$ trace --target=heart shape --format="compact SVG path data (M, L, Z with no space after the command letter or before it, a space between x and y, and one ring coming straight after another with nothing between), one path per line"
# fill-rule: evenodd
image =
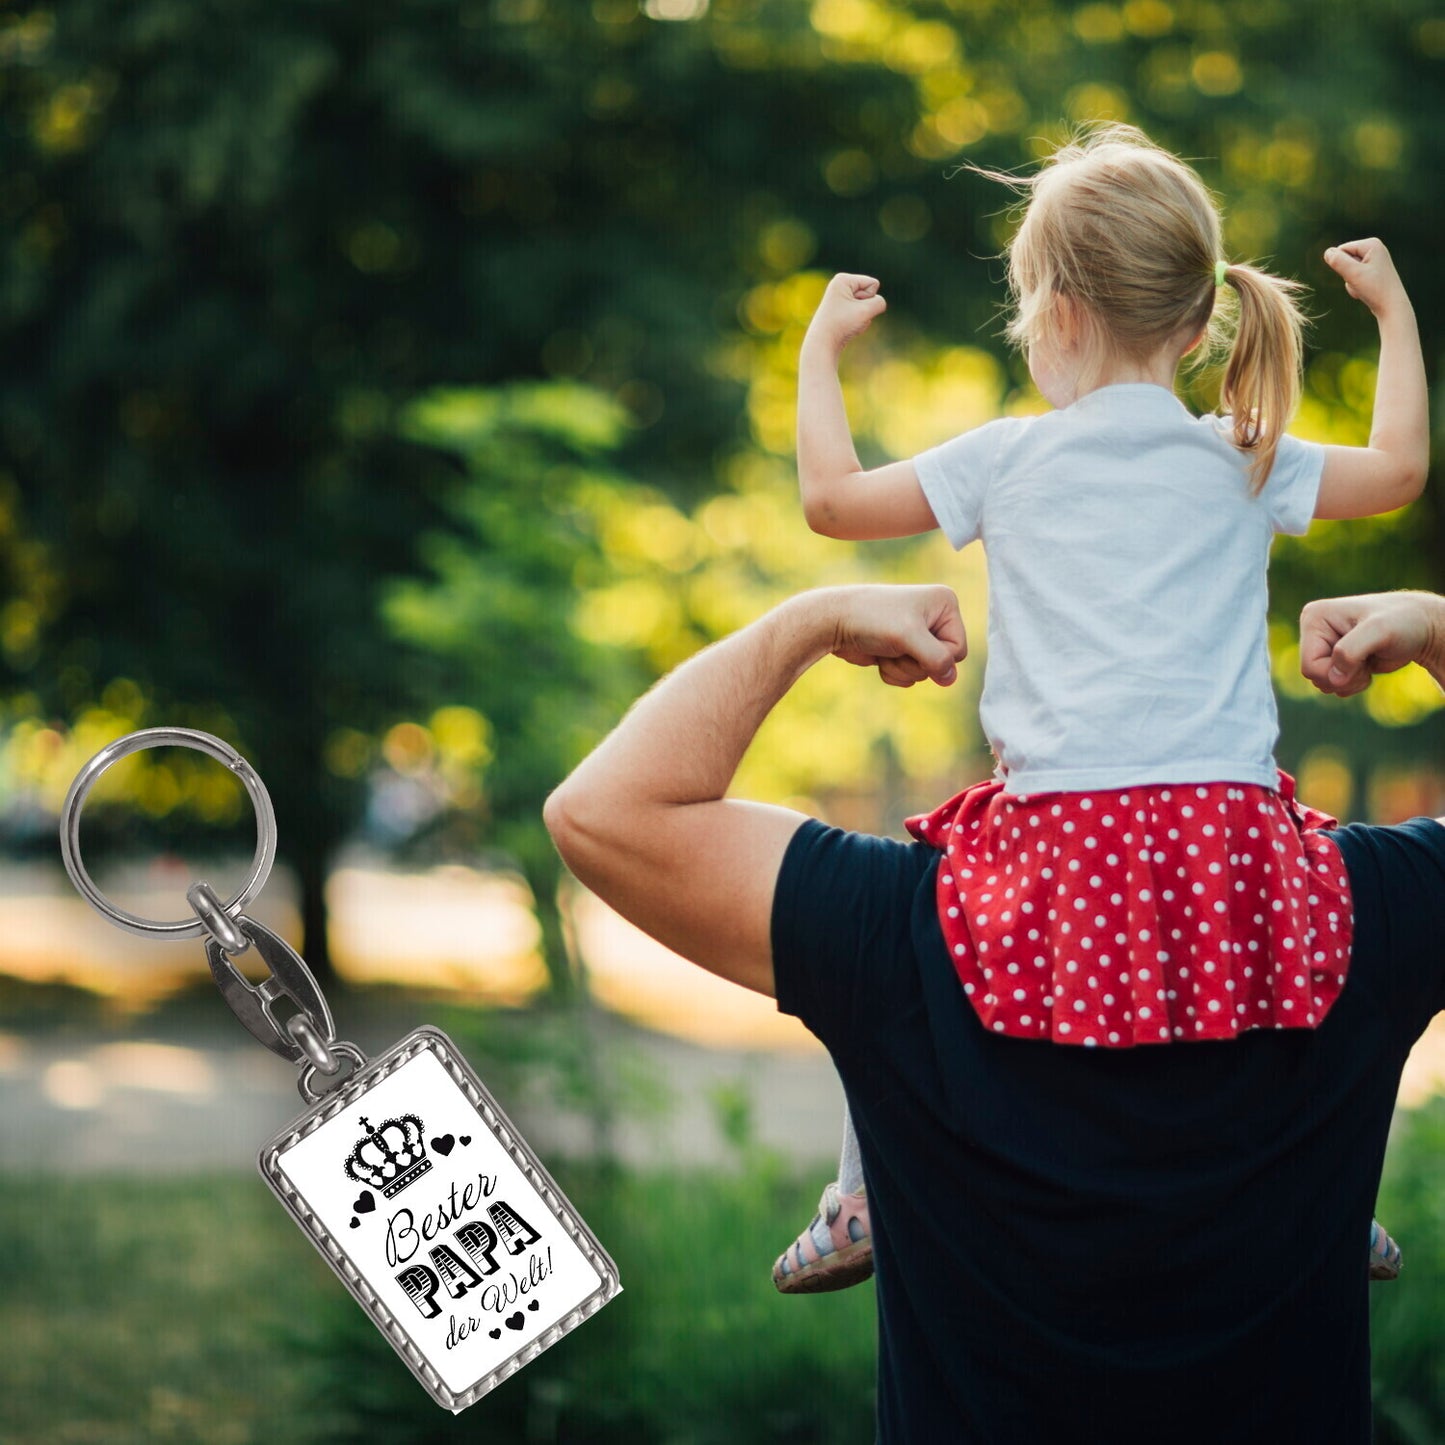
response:
M355 1229L359 1227L360 1221L357 1217L352 1217L350 1221L350 1228Z
M534 1312L539 1309L539 1301L534 1299L528 1303L527 1307L528 1311Z
M525 1321L523 1313L519 1310L512 1315L506 1318L504 1322L508 1329L514 1330L519 1330L523 1328Z
M459 1143L463 1146L469 1145L471 1141L472 1136L466 1135L459 1135Z
M357 1214L372 1212L375 1208L374 1198L369 1190L363 1190L359 1197L353 1202L353 1208Z
M501 1331L500 1328L495 1328L489 1331L490 1338L496 1339L500 1338Z
M431 1147L438 1153L444 1156L448 1155L454 1147L455 1141L451 1134L446 1134L439 1136L433 1137L431 1141Z

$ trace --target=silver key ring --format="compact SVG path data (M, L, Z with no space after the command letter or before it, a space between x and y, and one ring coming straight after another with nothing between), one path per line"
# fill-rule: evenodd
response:
M79 835L81 810L92 787L107 768L130 753L161 746L183 746L206 754L228 767L244 785L255 810L257 840L251 874L240 891L222 907L232 918L256 896L268 878L274 861L277 837L276 820L269 794L257 773L235 749L211 734L189 728L159 727L133 732L102 749L80 770L70 788L61 811L61 846L65 867L73 883L88 903L116 926L132 934L180 940L202 936L206 927L196 914L179 921L153 921L128 912L111 903L94 883L81 860Z

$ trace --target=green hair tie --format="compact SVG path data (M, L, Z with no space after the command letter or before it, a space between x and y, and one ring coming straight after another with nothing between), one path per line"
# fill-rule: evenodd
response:
M1225 284L1228 263L1223 259L1216 261L1215 274L1215 282L1216 288L1221 287Z

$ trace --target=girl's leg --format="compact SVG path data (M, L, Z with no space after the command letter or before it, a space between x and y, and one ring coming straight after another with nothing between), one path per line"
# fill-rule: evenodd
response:
M838 1186L841 1194L863 1194L864 1184L858 1140L852 1124L850 1113L845 1104L843 1141L841 1148L838 1175Z
M871 1236L858 1142L847 1110L837 1180L826 1185L819 1208L810 1225L775 1263L772 1275L776 1287L783 1293L825 1292L846 1288L869 1278L873 1271Z

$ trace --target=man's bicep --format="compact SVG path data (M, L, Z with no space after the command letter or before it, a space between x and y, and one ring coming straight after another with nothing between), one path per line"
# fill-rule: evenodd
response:
M703 803L677 804L660 811L646 838L628 850L568 849L572 868L578 879L626 919L679 955L726 979L771 997L774 993L771 941L771 918L776 880L790 840L807 818L784 808L728 799Z

